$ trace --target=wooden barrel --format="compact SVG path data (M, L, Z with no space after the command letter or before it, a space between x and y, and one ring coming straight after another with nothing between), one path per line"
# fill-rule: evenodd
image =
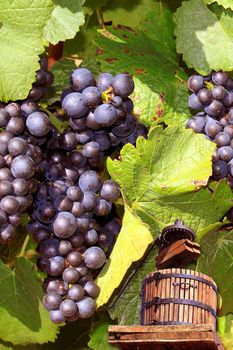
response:
M217 292L217 287L213 279L202 273L186 269L173 268L171 269L163 269L146 276L143 282L141 292L141 325L174 325L197 324L204 324L212 326L213 331L216 331Z

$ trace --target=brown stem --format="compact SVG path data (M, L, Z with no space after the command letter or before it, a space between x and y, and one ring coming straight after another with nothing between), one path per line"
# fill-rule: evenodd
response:
M55 45L49 44L48 55L48 69L51 69L52 65L62 58L63 54L63 42L59 42L59 43Z

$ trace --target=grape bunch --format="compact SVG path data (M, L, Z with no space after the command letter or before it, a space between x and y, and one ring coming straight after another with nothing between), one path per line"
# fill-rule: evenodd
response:
M36 101L37 102L42 99L42 97L46 94L47 90L47 87L51 85L53 81L53 75L48 69L48 61L47 57L42 57L40 60L40 68L36 73L36 80L32 85L32 86L31 90L30 90L26 100L32 101Z
M134 105L129 96L134 91L134 83L132 77L128 74L119 74L114 77L109 73L103 73L99 75L97 82L91 72L84 68L77 68L71 75L70 79L71 87L65 90L61 96L62 107L69 118L69 124L71 129L77 132L78 143L85 144L92 143L85 147L84 154L89 158L93 158L93 153L98 152L100 157L105 153L114 147L130 143L134 144L139 135L146 137L147 131L145 127L134 117L132 113Z
M68 179L53 175L53 181L42 182L34 198L34 209L28 227L38 244L38 267L49 276L44 282L45 295L43 299L44 306L49 310L51 320L55 323L61 323L65 321L73 321L79 318L87 318L92 316L96 308L95 299L99 294L99 288L93 280L97 272L103 266L121 227L119 220L113 216L112 202L120 196L119 186L113 180L106 180L101 183L98 173L87 166L87 170L82 172L76 181L76 176ZM55 162L63 161L63 166L66 166L61 151L55 150L50 156L50 162ZM82 161L79 165L87 164L87 160L79 151L74 151Z
M11 241L14 236L15 231L15 227L21 223L23 214L27 211L32 204L33 200L32 194L37 190L37 182L35 179L38 165L42 159L42 152L41 148L46 141L51 129L51 125L47 114L39 110L36 103L27 101L20 105L16 103L10 103L0 109L0 127L5 129L0 132L0 243L5 244Z
M227 73L219 71L220 72L213 72L207 76L193 75L188 79L188 88L192 93L189 97L188 104L191 109L197 113L192 118L188 120L186 127L192 129L197 133L201 133L205 134L206 138L215 143L217 146L212 158L212 178L215 180L219 180L227 176L232 183L233 171L233 79L229 77Z

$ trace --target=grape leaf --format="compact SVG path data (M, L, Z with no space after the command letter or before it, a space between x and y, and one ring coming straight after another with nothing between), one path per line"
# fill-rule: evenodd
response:
M206 5L207 4L211 4L215 2L219 3L218 4L218 5L222 6L227 9L227 8L231 8L233 11L233 4L232 0L205 0Z
M175 31L177 52L182 54L185 62L189 68L193 68L202 74L207 74L212 70L232 70L233 65L232 61L233 49L233 28L232 13L217 6L214 7L214 12L210 11L203 0L192 0L188 1L184 1L181 6L177 11L175 15L176 28Z
M54 343L49 342L49 343L43 345L42 350L86 350L91 349L87 345L89 339L89 334L93 320L92 317L88 319L80 319L74 322L70 322L64 327L62 327L59 335Z
M167 10L163 10L151 13L138 29L134 29L126 27L120 26L105 30L100 31L101 35L97 37L96 42L99 48L99 54L97 58L101 65L102 70L109 71L115 74L126 71L132 74L135 78L136 86L132 98L135 104L135 111L143 122L149 125L155 120L167 113L169 114L167 121L169 125L175 122L182 126L190 115L187 105L188 94L185 86L186 74L180 69L175 48L175 43L173 35L174 27L171 11ZM182 98L179 98L180 94L180 89L182 89ZM179 116L175 116L178 112Z
M108 343L108 328L110 324L113 324L113 321L109 320L111 319L104 314L103 314L98 322L93 323L91 331L89 335L90 337L88 344L89 348L95 350L111 350L118 349L117 347L113 346Z
M181 218L186 224L199 231L220 220L232 205L232 193L230 187L224 182L220 182L215 189L199 189L207 184L208 178L211 174L211 157L215 148L214 144L205 139L203 135L197 135L193 131L185 129L168 127L161 134L154 129L149 136L149 141L142 138L138 139L136 148L128 143L121 151L121 161L113 160L109 158L107 164L110 175L120 185L127 211L133 217L137 217L144 223L148 224L153 235L157 235L159 231L167 224L174 222L177 218ZM138 248L141 244L135 231L129 227L125 226L130 221L126 217L107 266L103 269L98 280L102 292L97 300L99 307L107 302L116 287L118 287L131 263L131 246ZM145 245L135 260L140 259L150 242L145 241ZM129 243L129 234L131 234L130 247Z
M11 0L0 0L1 7L0 18L1 27L0 38L1 44L0 67L0 100L6 102L10 100L24 99L27 96L32 84L35 80L35 71L39 69L39 55L44 51L43 40L43 30L53 8L53 4L51 0L27 0L21 1Z
M143 224L139 218L133 214L127 206L125 206L125 213L123 218L122 227L110 258L98 277L97 282L100 288L100 294L97 300L97 305L100 307L108 301L114 291L120 284L124 276L132 264L134 262L140 259L144 254L148 246L153 240L147 226Z
M33 271L34 265L24 258L21 258L16 261L14 272L0 261L0 277L1 281L0 288L0 337L2 340L16 344L43 343L49 341L54 341L59 328L50 322L48 313L45 309L40 301L43 295L41 285L35 272Z
M54 76L54 80L52 85L48 88L46 96L44 100L43 101L50 105L56 102L56 101L60 101L60 96L63 91L70 85L69 80L70 75L73 70L78 67L75 64L74 60L72 60L67 58L63 58L57 62L52 66L51 71L52 72Z
M147 274L155 270L155 256L157 252L156 247L149 255L143 263L137 270L135 274L124 290L119 299L117 299L112 307L108 311L111 317L118 320L118 324L123 325L129 325L140 324L140 315L141 299L140 294L142 283Z
M221 317L218 317L218 332L223 343L224 347L225 350L233 350L233 314L229 314Z
M203 237L200 243L202 250L202 254L198 262L197 270L207 274L211 276L216 282L218 286L219 292L222 298L222 306L220 310L221 314L233 313L232 295L233 285L233 254L232 256L233 248L233 230L225 231L220 230L213 232L210 232Z
M44 29L44 35L47 40L51 43L55 45L60 41L65 41L65 40L73 38L79 30L80 26L84 23L85 19L82 7L85 1L86 0L68 0L70 1L62 0L54 0L55 5L52 12L50 17Z

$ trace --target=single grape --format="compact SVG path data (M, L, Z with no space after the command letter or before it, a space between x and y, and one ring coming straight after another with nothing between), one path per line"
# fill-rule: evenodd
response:
M85 157L90 158L98 157L98 156L100 152L100 147L98 143L93 141L86 143L83 147L82 152Z
M3 211L10 215L16 213L18 209L19 205L19 204L17 200L14 196L9 195L7 196L6 196L1 199L0 206Z
M117 236L121 229L121 227L120 220L116 218L114 218L110 219L103 227L103 228L106 232L110 233L114 236Z
M22 138L18 137L14 137L10 139L7 146L8 146L8 150L11 155L14 156L23 155L25 153L28 146L28 145L27 141Z
M94 245L98 240L98 233L93 229L91 230L90 230L84 233L84 240L87 245L90 246Z
M214 140L218 147L226 146L230 145L231 139L230 135L224 132L221 132L216 135Z
M109 127L113 125L117 120L117 112L115 108L109 104L102 104L96 108L94 112L94 119L96 123L104 127Z
M115 95L117 95L123 98L125 98L129 96L134 90L134 82L132 78L129 74L117 74L113 79L111 85L113 89Z
M74 202L75 201L81 201L83 198L83 193L79 187L75 186L70 186L67 190L66 194L70 200Z
M38 228L34 231L32 233L33 239L39 244L40 244L44 241L50 238L50 232L47 228L43 227L39 227L41 228Z
M5 111L12 117L20 117L21 113L21 109L19 104L15 102L14 102L7 104L5 107Z
M107 180L103 183L100 194L102 198L108 201L110 201L112 202L117 199L120 195L120 190L118 184L112 180Z
M57 239L51 238L42 242L39 247L39 252L43 259L48 259L52 257L57 256L59 253L59 240Z
M220 85L224 85L226 84L228 80L228 76L227 73L223 72L217 72L212 74L212 79L215 84Z
M226 125L223 130L223 132L224 132L228 134L229 134L230 137L233 138L233 125Z
M102 97L101 93L97 87L93 86L85 88L82 92L82 97L85 104L90 108L94 108L99 105L102 101Z
M203 106L201 102L199 100L198 96L194 93L190 95L188 101L188 105L191 109L195 110L199 110L203 108Z
M79 202L73 202L71 213L72 211L72 213L75 217L79 217L83 214L85 209L83 205Z
M92 141L93 137L93 134L91 130L86 130L82 132L78 132L76 135L77 139L77 142L81 144L85 144L91 141Z
M104 73L100 74L98 78L98 84L97 82L98 89L101 91L99 92L103 92L109 89L112 83L113 78L112 74L105 72L107 73Z
M4 197L12 194L13 192L13 186L11 182L6 180L1 180L0 183L0 197Z
M14 135L18 135L22 133L23 132L25 127L25 123L23 119L23 118L16 117L12 117L9 121L6 127L6 130Z
M59 197L55 199L55 205L58 211L70 211L70 208L71 210L73 204L71 200L66 196L59 196Z
M32 113L27 117L26 121L26 125L29 131L33 136L40 137L47 135L51 128L50 120L49 119L46 113L45 113L41 111L37 111Z
M69 155L69 159L72 164L78 167L83 167L86 163L86 158L81 152L77 151L72 151Z
M90 170L88 170L81 175L79 179L79 186L82 191L86 191L97 192L100 186L100 181L97 172Z
M230 108L226 117L227 121L229 124L233 124L233 108Z
M64 256L68 254L72 251L72 245L69 241L65 240L61 240L59 246L59 254Z
M94 300L92 298L88 297L84 297L84 298L77 302L76 304L78 308L78 314L80 318L87 318L91 317L94 313L96 309L96 304Z
M76 219L73 214L72 214L68 212L59 212L53 224L53 230L55 235L60 238L65 239L63 238L68 238L72 236L76 230L77 226Z
M64 259L60 256L53 256L55 257L51 257L49 260L47 268L47 273L51 276L56 277L60 276L63 272L65 268L65 264Z
M85 293L84 289L79 285L78 284L74 284L74 286L73 284L71 288L70 286L68 293L68 296L71 300L76 301L76 302L80 300L84 297Z
M8 114L4 108L0 108L0 126L1 128L6 126L10 119L10 115Z
M135 127L135 126L131 124L129 120L126 119L126 121L120 124L115 126L112 128L112 132L115 136L123 138L128 136L134 131Z
M76 133L69 131L64 133L63 133L60 140L60 147L61 147L63 151L71 151L75 149L77 144L77 140Z
M217 117L221 114L224 113L224 106L220 101L214 100L209 104L209 105L204 108L204 110L208 115L213 117Z
M218 160L213 162L212 167L213 174L212 176L214 180L218 180L223 178L227 176L228 172L228 168L227 163L221 160Z
M50 319L53 323L58 324L65 322L65 318L61 310L51 310L49 314L50 315Z
M27 156L23 155L19 156L17 156L17 157L13 159L11 166L11 171L12 175L16 178L20 178L27 179L31 178L34 174L36 169L35 168L35 164L31 158Z
M101 248L94 246L89 248L84 252L83 256L85 264L88 268L93 269L91 270L97 269L101 267L105 264L106 258L104 251Z
M42 302L46 309L50 311L50 310L54 310L59 308L62 301L61 295L54 291L52 291L48 293L43 297Z
M188 86L189 90L193 92L197 92L201 89L203 88L204 84L204 80L203 76L199 75L192 75L188 80Z
M95 193L88 191L83 191L83 195L84 195L83 197L82 204L86 211L88 211L92 210L95 206L97 202L96 196Z
M233 161L232 158L228 164L228 169L231 176L233 176Z
M46 291L47 293L51 292L55 292L62 296L67 294L69 289L68 283L65 282L61 280L57 279L50 279L46 284Z
M97 203L94 209L94 214L98 216L107 216L110 212L112 208L112 203L107 201L106 200L101 198L97 198Z
M86 114L88 110L88 109L83 100L82 95L82 94L77 92L73 92L67 95L66 95L62 102L62 107L68 116L74 118L80 118Z
M24 117L26 117L30 114L34 112L38 111L38 106L36 102L32 101L24 101L21 105L21 112Z
M218 100L222 100L226 95L226 91L224 87L220 85L215 86L212 90L212 94L214 98Z
M228 91L230 92L227 92L226 96L224 97L223 102L226 107L229 107L233 105L233 93L232 91Z
M107 133L106 133L100 132L102 133L94 133L94 139L97 144L98 142L99 148L101 152L104 151L108 150L111 146L111 142L109 137Z
M77 282L80 276L79 272L73 267L68 267L63 271L62 276L62 278L65 282L74 284L75 283Z
M205 126L205 131L206 135L212 138L214 138L218 133L222 132L223 129L221 124L217 121L215 119L209 118Z
M82 92L86 87L93 86L95 85L95 81L93 76L90 71L84 68L78 68L73 71L70 77L70 81L72 89L79 92Z
M71 266L75 267L79 266L82 260L82 258L81 254L77 251L72 251L67 255L66 259L66 263L67 261Z
M201 104L205 105L210 103L213 97L211 93L208 89L204 88L203 88L201 89L200 89L197 95L199 100Z
M71 241L72 247L76 249L81 247L83 245L84 241L83 235L79 233L76 233L69 238L70 243Z
M123 98L122 104L124 108L125 108L128 113L128 114L132 114L134 107L133 101L129 98L128 97L124 99Z
M75 314L77 313L77 306L75 302L69 299L65 299L64 302L63 300L60 306L60 309L64 316L67 317L71 317Z
M77 226L77 231L81 233L87 231L89 227L90 222L90 218L86 215L89 213L85 212L87 213L83 212L85 213L80 216L76 218ZM92 216L92 213L91 214Z
M88 281L84 284L83 288L86 294L90 297L94 299L97 298L100 292L100 289L98 285L93 281Z
M222 161L229 162L233 157L233 149L229 146L223 146L218 149L218 155L219 159L224 160Z

